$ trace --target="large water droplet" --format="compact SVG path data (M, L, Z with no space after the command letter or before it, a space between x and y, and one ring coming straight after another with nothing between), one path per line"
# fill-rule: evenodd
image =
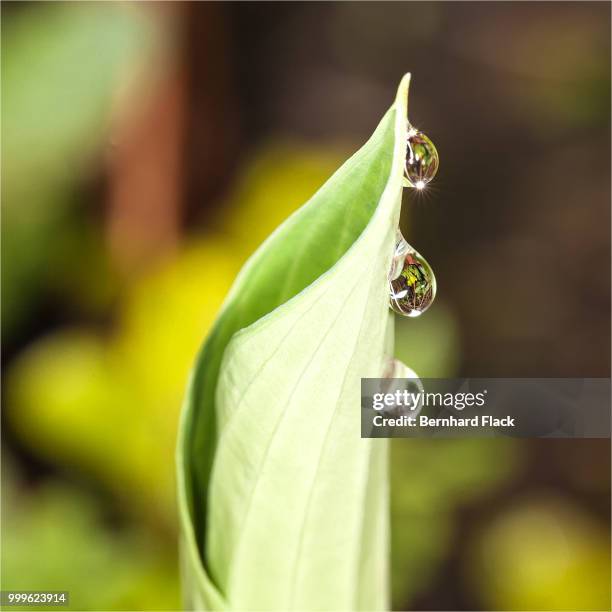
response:
M396 247L389 275L390 305L393 310L402 315L410 317L417 317L427 310L434 300L436 293L436 280L433 271L425 259L407 243L399 229L396 236Z
M423 189L435 176L439 166L439 157L436 149L432 141L424 134L411 126L409 126L407 134L407 146L405 168L405 175L411 185L418 189Z
M395 394L399 391L401 395L400 401L394 403L389 406L385 405L382 410L387 417L395 417L407 415L415 418L421 411L423 403L423 397L422 393L424 389L422 382L418 376L414 371L399 360L389 358L386 364L383 376L385 380L381 381L381 391L384 393L391 393Z

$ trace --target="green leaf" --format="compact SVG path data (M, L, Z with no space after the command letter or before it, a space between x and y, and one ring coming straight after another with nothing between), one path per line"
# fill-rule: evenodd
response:
M238 276L193 371L182 416L177 457L186 603L189 607L215 609L380 609L388 606L388 462L386 441L360 439L360 378L381 376L386 355L392 355L393 317L389 314L387 274L392 256L401 203L409 77L401 80L396 100L368 142L336 172L306 204L284 222L258 249Z

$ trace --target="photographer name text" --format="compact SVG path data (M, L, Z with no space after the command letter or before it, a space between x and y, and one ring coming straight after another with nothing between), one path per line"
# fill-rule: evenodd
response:
M423 427L438 428L447 427L458 428L467 427L471 428L488 427L499 427L506 428L515 426L515 417L506 416L502 417L494 417L490 415L477 415L473 417L466 418L450 416L448 417L430 417L423 415L416 416L404 415L396 417L386 417L378 413L373 419L373 426L378 427Z

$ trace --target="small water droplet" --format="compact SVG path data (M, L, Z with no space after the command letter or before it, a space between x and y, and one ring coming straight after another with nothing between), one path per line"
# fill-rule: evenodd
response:
M398 229L396 237L396 247L389 275L390 305L395 312L408 317L417 317L427 310L434 300L436 293L436 280L432 269L426 260L414 249L408 243Z
M415 418L421 411L423 404L423 397L422 393L424 389L422 382L416 373L402 362L396 359L388 358L384 373L385 381L381 381L381 391L384 393L394 393L401 392L400 401L394 403L389 406L385 405L382 410L387 417L395 417L407 415Z
M433 143L425 134L410 126L407 133L407 146L405 168L405 175L411 185L419 190L424 188L436 175L439 165L439 157L436 149Z

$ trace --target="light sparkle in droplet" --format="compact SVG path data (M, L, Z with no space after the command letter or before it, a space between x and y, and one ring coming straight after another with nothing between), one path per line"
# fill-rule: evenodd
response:
M411 186L421 190L433 179L437 172L439 165L439 157L436 149L432 141L423 133L409 125L407 132L407 144L405 168L405 175Z

